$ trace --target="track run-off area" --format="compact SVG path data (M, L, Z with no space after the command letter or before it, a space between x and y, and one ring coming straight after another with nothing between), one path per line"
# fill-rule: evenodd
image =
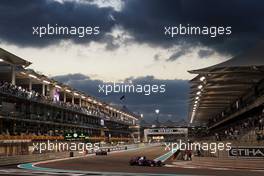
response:
M184 162L178 162L181 164L174 164L175 162L170 159L166 160L169 156L171 152L165 151L165 147L161 146L149 146L145 147L114 152L110 152L107 156L103 156L89 155L83 157L79 157L38 162L34 163L21 164L17 166L20 168L15 171L20 170L23 172L27 171L39 175L74 175L78 176L85 175L140 175L144 176L153 175L163 175L172 176L170 175L178 176L191 175L189 176L198 175L245 175L256 176L264 174L264 170L260 170L238 169L230 167L226 168L220 167L212 167L204 165L203 167L199 166L192 165L192 161ZM165 166L161 167L154 167L132 166L129 165L129 160L136 156L145 156L149 159L154 159L165 160ZM6 175L4 173L0 175Z

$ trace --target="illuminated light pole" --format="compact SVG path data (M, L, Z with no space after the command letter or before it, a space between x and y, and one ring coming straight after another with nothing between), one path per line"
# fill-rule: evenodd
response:
M158 109L156 109L155 112L157 115L157 123L159 123L159 114L160 110Z

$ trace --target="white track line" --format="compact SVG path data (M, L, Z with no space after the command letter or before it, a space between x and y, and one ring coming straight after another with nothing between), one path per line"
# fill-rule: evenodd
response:
M241 169L249 171L253 171L264 172L264 169L255 169L247 167L238 168L226 167L215 167L215 165L211 165L203 166L196 164L198 165L193 165L189 166L185 164L187 163L178 163L176 164L166 164L165 167L175 167L191 169L191 168L194 169L205 169L220 170L241 170Z

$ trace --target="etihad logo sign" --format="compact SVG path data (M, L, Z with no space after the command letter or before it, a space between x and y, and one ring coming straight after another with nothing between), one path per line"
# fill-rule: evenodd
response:
M229 156L232 157L259 157L257 158L262 157L264 158L264 148L262 147L239 147L237 148L231 148L231 150L229 150Z

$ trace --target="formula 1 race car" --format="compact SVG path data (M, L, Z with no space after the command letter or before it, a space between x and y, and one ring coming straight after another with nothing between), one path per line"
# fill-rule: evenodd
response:
M164 163L162 163L162 162L158 160L159 161L155 160L149 160L145 158L147 157L143 156L137 156L139 157L132 158L129 162L130 165L133 166L145 166L156 167L160 167L164 165Z
M107 151L103 150L97 150L95 153L95 155L107 155Z

